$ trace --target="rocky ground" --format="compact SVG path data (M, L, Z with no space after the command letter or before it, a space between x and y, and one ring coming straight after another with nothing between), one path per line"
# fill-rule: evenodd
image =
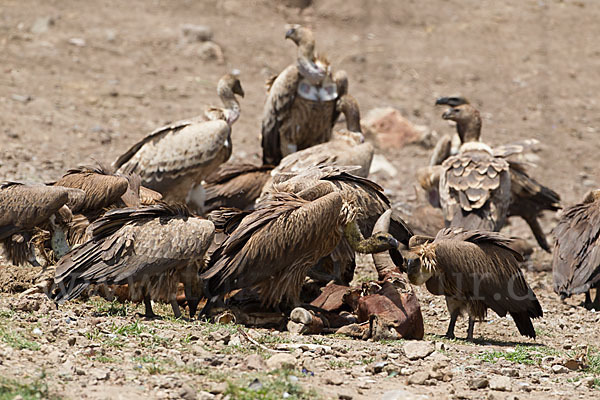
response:
M246 94L241 117L233 129L234 158L258 162L260 118L264 96L264 79L293 61L295 46L284 38L284 23L303 23L315 28L318 49L326 52L334 67L348 70L351 91L360 103L364 116L372 108L391 106L432 136L453 132L433 105L436 96L463 93L482 111L484 140L494 145L532 137L543 143L530 160L538 165L531 174L560 193L566 205L579 201L587 190L599 185L598 166L600 117L597 112L600 77L600 45L597 40L600 3L593 0L497 1L490 0L372 1L367 8L362 0L317 0L303 10L284 4L309 4L308 0L145 1L5 0L0 3L0 122L0 179L22 179L40 182L56 180L67 168L95 161L109 162L158 125L200 113L206 105L216 103L215 82L225 72L238 68ZM135 315L141 308L94 299L66 304L58 310L41 296L21 297L15 293L29 286L31 274L6 266L0 267L0 375L0 397L99 398L399 398L598 398L600 383L600 348L596 343L600 314L579 307L580 298L561 303L552 290L549 255L536 250L527 266L527 277L544 308L544 318L534 322L539 337L534 341L519 337L512 321L489 314L487 322L476 325L476 342L442 339L448 322L444 301L417 287L426 325L426 341L363 342L336 336L292 336L288 333L172 320L169 307L156 307L166 319L146 322ZM380 144L372 178L384 187L396 206L416 203L414 170L428 161L429 148L419 145L402 146L394 140ZM505 231L532 241L530 231L518 220ZM184 24L206 25L210 34L184 35ZM375 276L368 259L362 259L357 281ZM549 233L557 217L548 215L542 223ZM466 321L459 320L458 337L466 336Z

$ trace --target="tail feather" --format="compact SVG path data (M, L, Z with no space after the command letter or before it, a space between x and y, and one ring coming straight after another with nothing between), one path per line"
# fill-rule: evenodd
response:
M511 315L521 335L530 337L536 339L536 334L532 322L527 312L516 313L514 312L510 312Z

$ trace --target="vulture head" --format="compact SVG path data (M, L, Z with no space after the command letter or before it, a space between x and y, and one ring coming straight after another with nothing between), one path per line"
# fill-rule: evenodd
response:
M298 46L297 65L299 73L313 85L317 85L321 83L330 70L328 61L323 57L317 57L315 51L315 41L313 33L310 29L299 25L289 25L285 35L286 39L290 39Z
M595 189L597 190L592 190L587 193L583 201L584 204L588 204L600 200L600 189Z
M450 97L441 97L437 99L436 100L435 105L447 105L451 107L455 107L460 105L469 104L469 102L466 98L459 96L452 96Z
M243 98L245 93L244 92L239 79L235 74L228 73L221 77L217 86L217 92L226 109L213 109L224 113L224 118L230 127L239 117L240 113L240 107L235 95L239 95Z
M430 247L429 243L425 243L417 248L414 252L414 256L407 258L406 263L407 274L410 282L415 285L422 285L435 275L436 271L435 258L435 248Z
M354 97L349 94L343 95L345 96L340 97L336 104L336 111L344 114L348 131L362 133L360 121L360 109L357 101ZM360 143L364 142L364 136L362 142Z
M361 244L365 251L360 251L360 252L369 254L378 253L398 248L399 242L390 234L386 232L376 232L369 237L363 240Z
M479 111L469 104L467 103L453 106L445 111L442 115L442 119L455 121L457 125L457 130L462 143L474 141L478 141L480 135L482 122Z

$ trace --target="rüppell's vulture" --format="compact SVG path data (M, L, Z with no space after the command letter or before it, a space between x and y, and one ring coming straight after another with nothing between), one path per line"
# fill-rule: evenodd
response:
M125 171L139 173L143 185L162 194L166 202L185 202L189 195L193 199L195 193L190 191L221 164L229 159L232 150L231 127L240 115L240 107L235 95L244 95L239 79L231 74L227 74L219 80L217 91L225 108L209 108L204 115L181 121L159 128L134 145L113 163L120 173Z
M468 104L464 104L449 109L442 115L444 119L456 121L462 144L458 154L447 158L442 164L442 169L439 182L440 200L447 226L460 227L467 229L480 229L492 231L498 231L503 227L508 211L510 200L510 180L509 165L506 160L494 156L490 147L479 141L481 119L477 110Z
M289 66L278 75L267 82L268 93L264 108L262 120L262 133L263 165L278 165L281 159L286 155L329 140L331 136L331 130L339 115L336 105L337 100L347 92L348 80L345 71L339 71L332 75L330 63L323 57L316 55L314 37L311 29L294 24L286 33L286 39L290 39L298 46L296 63Z
M520 155L529 150L539 142L534 139L527 139L492 148L492 155L497 158L503 158L508 162L511 182L511 192L508 216L519 216L525 220L530 227L540 247L549 252L550 248L538 220L544 210L555 211L560 209L560 197L557 193L541 184L527 174L527 163L514 159L515 155ZM464 136L479 137L481 128L481 120L478 113L473 111L465 112L460 110L461 118L448 118L456 121L458 135L462 141ZM464 97L444 97L437 100L435 104L449 105L453 108L465 108L474 110ZM444 142L437 145L431 162L440 162L448 152L449 145ZM438 173L440 169L436 166L421 169L421 177ZM435 192L423 185L428 181L419 181L430 197L430 203L435 204ZM472 134L468 134L469 131L479 131ZM430 178L429 182L434 182L435 178ZM444 115L451 113L449 109Z
M331 253L344 236L355 250L362 253L375 253L398 247L398 241L387 233L376 233L364 240L355 221L358 211L356 206L344 200L343 194L331 190L330 186L321 191L321 196L311 200L304 200L302 191L298 196L290 193L272 193L268 199L258 204L256 210L243 218L222 245L213 253L207 270L201 276L205 281L205 292L209 298L203 313L207 313L214 304L226 294L235 289L248 288L256 289L263 305L277 307L285 303L297 305L301 288L309 270L319 259ZM313 198L314 191L306 197Z
M583 202L565 210L553 232L556 240L553 255L553 269L554 291L564 299L574 294L585 293L585 308L600 311L600 190L594 190L587 194ZM590 292L591 288L596 288L596 297L592 303Z
M182 315L176 300L178 282L183 282L190 309L190 316L194 316L199 300L201 287L197 278L199 270L203 264L203 258L214 236L214 226L212 222L191 215L185 206L161 204L136 208L126 208L109 211L90 226L92 237L89 241L64 256L56 266L54 285L50 297L59 304L75 298L91 285L128 285L131 301L144 301L146 317L154 317L151 300L168 301L171 305L176 318Z
M322 165L336 165L340 166L349 165L359 166L361 168L353 172L357 176L367 178L374 153L373 144L365 142L360 123L360 110L357 102L351 95L347 94L340 98L337 105L338 109L345 115L346 123L346 129L340 129L333 131L331 139L327 142L313 146L285 156L273 171L272 175L288 172L298 173L307 168Z
M446 336L453 339L456 319L465 310L469 317L467 339L472 340L475 320L485 320L488 307L503 318L508 312L512 317L520 333L534 339L536 335L531 319L543 316L542 309L535 295L527 283L519 266L521 255L513 247L513 241L496 232L463 230L462 228L445 228L439 232L435 238L412 236L410 247L411 256L407 256L407 271L410 282L416 285L424 284L433 295L444 295L450 315L450 321Z
M62 187L47 186L42 184L29 184L17 182L5 182L0 184L0 240L3 244L8 260L17 266L28 262L32 265L37 266L41 265L36 260L32 238L41 230L50 230L53 244L64 246L64 233L58 226L70 221L72 214L66 204L78 204L82 202L84 193L79 190Z

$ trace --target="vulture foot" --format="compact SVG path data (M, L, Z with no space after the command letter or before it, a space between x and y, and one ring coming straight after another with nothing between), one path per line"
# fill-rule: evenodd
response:
M600 311L600 288L596 288L596 294L595 298L593 302L591 300L591 294L589 290L586 292L586 296L584 304L584 307L589 310L593 310Z
M473 333L474 329L475 321L472 317L469 317L468 325L467 338L465 338L469 341L473 341Z

